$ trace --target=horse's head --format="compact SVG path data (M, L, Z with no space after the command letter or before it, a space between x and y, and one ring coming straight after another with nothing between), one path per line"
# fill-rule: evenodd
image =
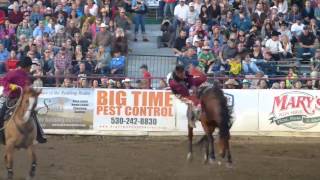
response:
M30 114L35 108L37 104L38 98L42 91L41 89L36 89L29 87L28 88L24 88L26 89L24 90L21 98L20 107L24 112L24 116L23 119L26 123L29 120Z

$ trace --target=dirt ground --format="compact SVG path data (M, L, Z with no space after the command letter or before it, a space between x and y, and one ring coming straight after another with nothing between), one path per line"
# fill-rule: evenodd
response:
M124 137L97 136L92 137L74 136L50 136L48 144L37 146L38 162L37 180L199 180L203 179L226 180L320 180L320 138L298 138L252 137L233 137L232 142L232 150L235 163L233 169L228 169L223 165L202 165L202 152L199 148L195 148L194 160L190 163L186 162L187 142L187 137L136 137L132 138ZM18 151L16 154L14 167L15 179L19 180L23 178L29 168L29 162L24 151ZM0 173L2 178L5 172L5 168L1 159ZM0 154L3 155L3 145L0 148Z

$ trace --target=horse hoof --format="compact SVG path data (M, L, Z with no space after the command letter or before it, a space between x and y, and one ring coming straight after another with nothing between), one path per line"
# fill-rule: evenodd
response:
M204 164L207 164L208 162L208 157L205 153L204 158L202 163Z
M233 168L233 164L228 162L227 164L226 162L226 168L231 169Z
M189 152L187 155L187 161L190 162L192 161L192 153Z
M222 164L221 161L219 161L216 163L220 166Z
M216 163L215 159L209 158L209 161L208 161L210 165L215 165Z

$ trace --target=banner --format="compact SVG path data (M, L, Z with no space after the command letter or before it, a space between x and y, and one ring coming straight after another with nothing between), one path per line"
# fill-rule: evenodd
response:
M226 89L224 92L224 96L227 98L229 107L232 111L232 119L233 123L231 131L244 132L249 131L251 132L258 131L258 99L259 91L255 90L235 90L237 89L232 90ZM173 104L177 109L177 129L180 131L188 131L187 127L188 123L186 115L187 107L185 104L178 100ZM200 122L196 123L197 128L193 131L203 132L202 126Z
M171 91L139 90L129 90L107 89L95 89L95 100L94 121L93 126L95 130L142 130L149 131L172 130L175 128L175 116L172 102Z
M311 132L320 132L320 102L319 91L309 90L260 90L259 97L259 126L261 131L288 131Z
M87 89L65 88L43 88L40 96L38 100L38 104L37 108L41 108L39 112L38 117L43 128L48 129L92 129L93 119L93 109L94 105L93 100L93 89ZM45 104L49 107L47 109Z

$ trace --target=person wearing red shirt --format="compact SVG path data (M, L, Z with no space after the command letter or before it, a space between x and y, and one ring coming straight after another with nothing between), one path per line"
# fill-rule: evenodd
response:
M16 53L13 49L10 53L10 57L9 58L6 62L6 71L8 72L16 69L17 68L17 64L19 61L16 56Z
M22 22L23 18L23 13L19 10L19 6L15 5L13 8L13 11L9 13L8 18L10 22L11 23L17 25L21 22Z
M148 66L145 64L143 64L140 68L141 71L143 75L143 78L148 81L148 85L147 88L148 86L151 90L151 85L152 81L151 78L151 74L148 70Z

